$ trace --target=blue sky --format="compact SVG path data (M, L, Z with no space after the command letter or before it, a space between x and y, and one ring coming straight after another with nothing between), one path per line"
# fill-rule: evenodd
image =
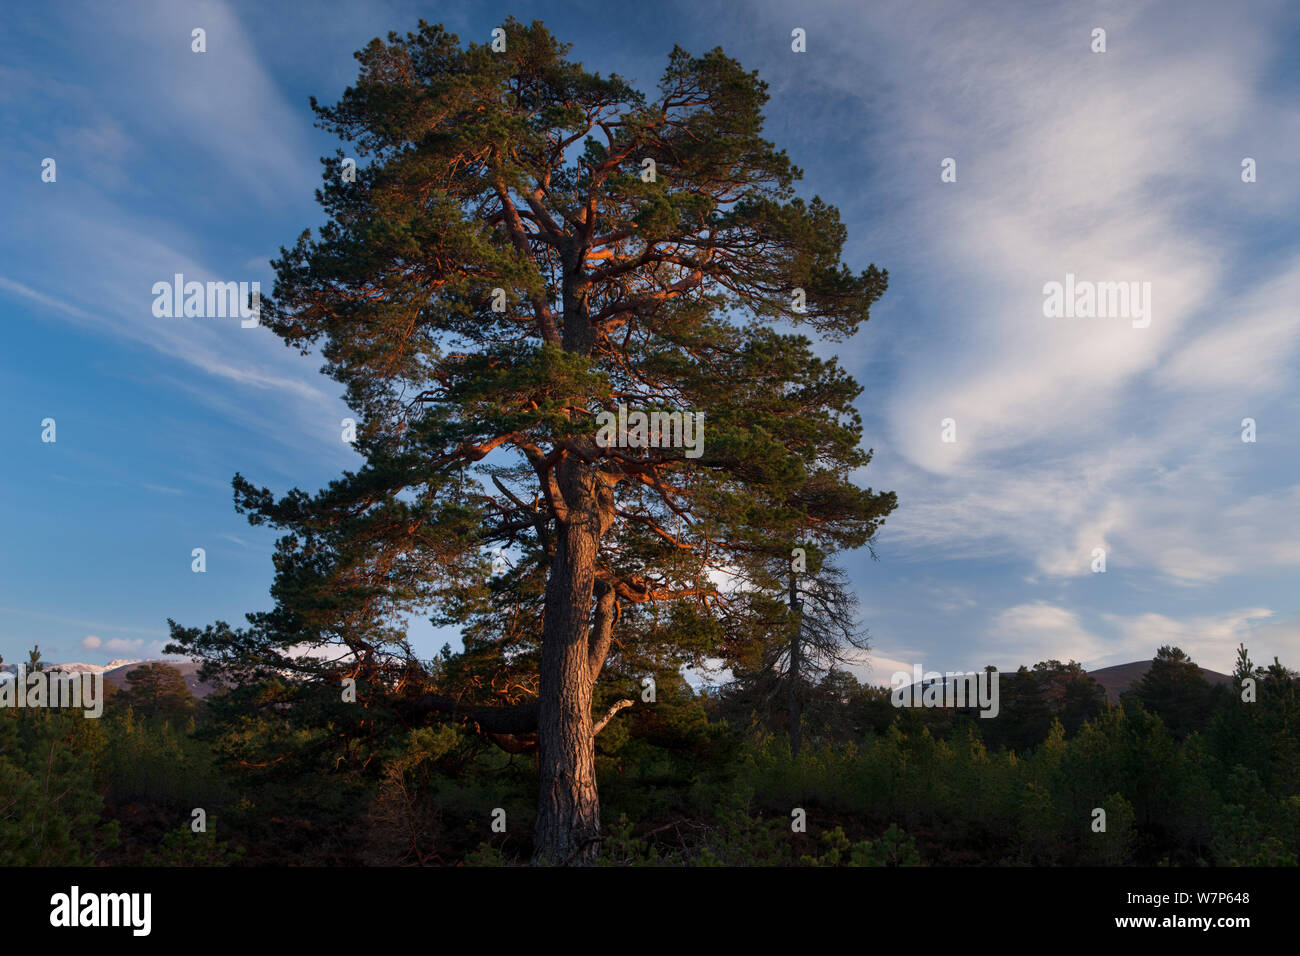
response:
M771 84L767 134L806 171L801 193L837 204L849 231L846 262L889 268L892 286L863 333L835 351L866 388L860 403L876 458L862 482L899 492L900 506L878 541L879 560L847 558L875 648L855 672L878 683L916 662L938 671L1075 658L1092 667L1149 657L1160 643L1178 643L1204 665L1228 671L1240 639L1258 660L1300 664L1300 379L1296 376L1300 328L1300 11L1288 3L654 3L262 3L141 1L117 5L60 3L10 10L0 42L0 158L7 173L0 252L0 376L4 468L0 472L0 654L13 663L35 642L50 661L158 656L169 616L196 625L267 607L274 532L252 528L233 510L229 482L235 471L276 489L315 488L358 460L341 440L339 387L265 329L241 329L238 319L155 319L151 285L172 278L272 282L268 259L321 217L313 199L320 162L336 145L313 126L307 96L331 103L356 76L352 53L374 36L413 28L421 15L481 43L507 14L543 19L589 69L619 73L651 91L674 43L698 53L719 45ZM1152 324L1140 330L1124 319L1043 317L1043 285L1069 273L1086 280L1151 282ZM418 623L419 649L432 654L442 639ZM207 573L190 572L192 548L206 548ZM206 29L207 53L190 52L192 28ZM957 182L939 181L943 158L957 160ZM793 28L807 30L807 53L790 51ZM1256 419L1257 442L1241 442L1242 418ZM57 182L41 182L43 158L57 160ZM1256 160L1257 182L1241 182L1242 158ZM56 419L57 442L41 442L42 419ZM957 442L941 442L942 419L956 420ZM1107 30L1107 52L1091 52L1095 27ZM1107 550L1106 573L1091 571L1096 547Z

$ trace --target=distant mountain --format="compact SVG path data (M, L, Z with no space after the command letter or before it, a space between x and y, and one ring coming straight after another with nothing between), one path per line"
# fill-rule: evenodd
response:
M1152 664L1150 659L1112 666L1088 672L1104 689L1111 702L1118 702L1120 694L1140 681ZM79 673L103 673L107 682L119 689L126 685L126 676L132 669L150 661L138 660L114 660L105 665L88 664L80 662L50 665L50 669ZM194 696L201 699L213 691L214 685L199 681L197 674L200 665L187 661L160 661L180 672ZM1212 684L1230 684L1232 679L1229 675L1201 668L1201 674ZM0 681L16 674L16 665L7 664L0 668Z
M1118 702L1120 694L1137 684L1151 667L1151 660L1146 660L1111 666L1088 672L1105 690L1110 702ZM1231 676L1203 668L1199 668L1203 677L1213 685L1229 684L1232 680Z
M47 670L56 670L67 673L87 673L91 674L102 673L122 667L140 664L143 661L128 659L116 659L104 665L79 662L72 662L56 664L49 664L43 661ZM17 671L17 662L0 666L0 674L14 675Z
M121 689L127 685L126 675L137 667L155 661L118 659L103 665L74 662L48 665L46 669L60 671L67 673L103 674L105 681L117 689ZM180 672L191 692L198 698L204 698L214 689L214 685L200 681L196 675L200 665L187 661L156 661L165 664ZM0 679L10 678L17 673L17 665L7 664L0 668Z

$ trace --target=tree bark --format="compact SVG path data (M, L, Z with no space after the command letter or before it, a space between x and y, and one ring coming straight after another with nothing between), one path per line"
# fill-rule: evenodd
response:
M545 596L538 707L539 800L532 862L536 865L585 865L594 861L599 851L600 825L595 763L594 731L591 711L594 683L590 637L596 565L600 539L612 520L612 497L600 482L592 465L570 456L557 465L557 479L568 509L567 521L560 523Z
M799 698L800 660L802 633L802 608L798 596L796 573L792 570L790 575L789 596L789 604L795 620L789 651L789 691L788 704L791 750L792 756L797 757L801 746L801 711Z

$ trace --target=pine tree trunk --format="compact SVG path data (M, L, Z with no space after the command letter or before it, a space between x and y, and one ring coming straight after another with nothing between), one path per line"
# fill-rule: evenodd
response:
M794 631L791 638L789 654L789 688L788 707L791 749L792 756L797 757L801 746L801 711L799 697L802 610L798 595L796 574L791 570L789 593L789 606L795 618Z
M540 791L532 863L543 865L584 865L593 862L599 850L600 825L591 709L594 683L588 657L589 632L599 541L612 516L603 516L597 479L590 467L574 460L560 464L557 475L569 509L569 520L559 528L545 598L538 709L538 727Z

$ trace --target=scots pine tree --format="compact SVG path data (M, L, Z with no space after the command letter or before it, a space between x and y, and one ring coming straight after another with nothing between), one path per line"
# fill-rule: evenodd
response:
M159 716L179 723L191 716L195 709L196 700L184 677L177 669L162 662L149 662L132 669L125 676L127 687L118 697L117 704L130 706L139 715L149 717Z
M1222 695L1221 689L1210 684L1194 661L1178 647L1163 645L1158 650L1148 670L1138 682L1121 696L1121 700L1132 700L1140 703L1149 711L1161 717L1172 736L1181 740L1190 733L1204 729Z
M802 743L804 711L813 705L823 724L830 702L819 698L832 690L836 682L824 683L838 667L855 661L855 652L868 649L867 633L858 620L858 599L843 569L802 547L788 565L784 603L779 590L772 590L781 582L752 577L743 592L731 596L730 616L742 622L746 639L737 642L730 662L734 680L723 691L726 709L742 721L750 714L788 731L792 753L797 756Z
M356 678L362 705L415 723L453 716L508 750L537 753L539 796L532 854L538 864L592 861L601 836L595 767L595 736L627 701L598 684L603 675L620 684L641 665L734 659L754 639L733 613L746 582L781 582L792 545L804 543L828 554L868 543L896 500L854 483L871 459L853 403L862 389L833 358L818 357L801 327L832 343L852 337L886 288L887 274L873 266L856 273L840 261L846 231L834 206L793 194L800 172L761 132L767 85L717 48L699 57L675 47L654 96L583 68L541 24L508 20L497 42L465 45L438 25L373 41L358 54L360 77L332 107L312 103L320 126L350 145L324 161L319 200L329 220L283 251L262 320L291 347L320 353L356 415L359 465L314 495L295 489L280 497L236 475L235 504L252 522L284 529L275 556L274 610L248 615L248 627L173 628L174 645L237 677L292 673L304 682ZM422 663L407 644L403 622L417 612L463 627L465 653ZM666 443L631 425L634 411L678 417ZM599 441L599 414L628 413L626 441ZM681 414L703 415L703 446L686 446Z

